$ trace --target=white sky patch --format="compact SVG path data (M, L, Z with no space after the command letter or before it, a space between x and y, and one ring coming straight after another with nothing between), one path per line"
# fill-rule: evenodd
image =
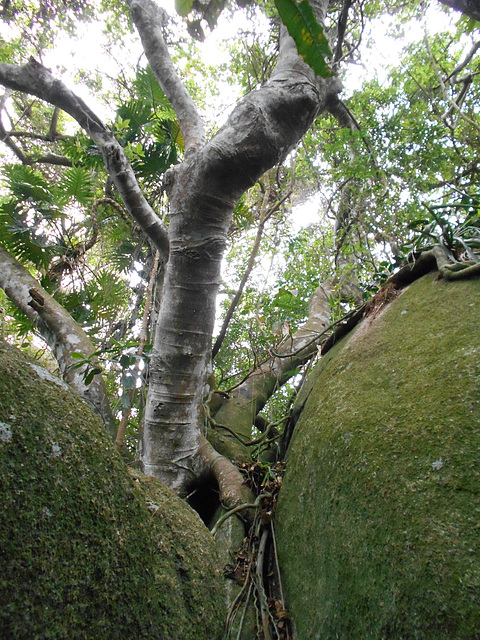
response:
M125 53L108 48L103 32L104 24L100 21L83 24L79 24L77 36L73 37L68 34L60 34L57 39L55 48L44 55L42 62L77 95L105 122L114 120L117 106L115 100L107 104L96 96L95 92L81 76L98 73L104 83L104 87L108 88L108 76L114 78L122 72ZM202 43L196 43L204 66L215 66L229 62L229 55L224 44L236 39L240 29L249 29L249 23L244 12L238 12L238 19L230 20L221 15L216 29L212 32L206 29L206 40ZM225 82L217 83L218 95L207 98L206 108L216 127L221 127L240 97L240 86ZM127 44L128 64L133 68L145 55L136 29L132 34L122 35L122 44ZM159 5L166 10L169 15L176 16L174 0L160 0Z
M116 104L105 105L79 77L78 70L116 76L121 69L121 60L115 62L115 51L106 51L102 22L79 25L79 36L75 38L65 34L57 39L57 46L44 56L43 63L59 75L69 88L86 101L88 105L104 121L110 120L115 116ZM361 49L362 66L350 65L346 72L345 96L360 88L365 80L376 76L381 84L388 78L389 66L398 64L403 46L422 38L425 27L430 36L447 28L453 18L434 4L428 10L425 22L411 21L405 25L392 26L395 22L387 17L371 21L367 25ZM239 32L249 30L250 24L245 12L238 11L233 20L221 15L216 29L212 32L206 31L206 41L199 44L200 55L205 65L212 66L228 62L229 55L223 46L225 42L238 40ZM219 89L218 99L209 101L208 107L215 113L215 123L217 127L222 125L239 96L239 88L225 83ZM130 61L134 66L143 54L137 32L122 36L122 43L127 39ZM157 0L159 5L170 15L176 16L175 0ZM0 28L0 33L8 40L12 33L3 33ZM262 16L257 19L263 23ZM219 109L219 103L224 105ZM268 26L267 18L264 23Z
M105 75L115 77L121 72L124 52L115 60L115 51L106 49L102 23L94 22L79 26L79 37L73 38L66 34L59 36L56 48L46 54L43 63L50 68L105 122L115 118L116 105L114 101L107 105L96 97L95 93L82 79L82 70L88 73L98 73L105 80ZM425 23L413 20L405 25L391 26L395 23L388 16L369 22L366 28L361 49L362 65L351 65L346 69L344 97L362 87L363 82L375 76L381 84L387 80L390 66L398 64L402 50L407 44L421 39L426 25L428 33L432 35L448 27L452 18L434 5L429 9ZM197 45L202 61L207 67L228 63L229 55L226 49L227 43L239 40L241 32L249 30L251 25L244 11L238 11L233 20L221 14L216 30L212 32L206 29L206 40ZM205 107L210 114L207 118L215 123L215 127L222 126L241 95L241 87L225 82L217 83L217 95L208 97ZM143 53L137 31L122 37L122 43L127 39L128 62L134 66L141 58ZM174 0L159 0L158 4L172 16L176 15ZM263 18L259 15L257 28L262 26ZM269 22L264 18L266 28Z
M321 194L318 192L311 196L303 203L292 208L291 218L292 220L292 229L294 233L298 233L303 228L320 221L321 202L322 198Z
M166 10L169 15L175 15L176 11L175 6L175 0L157 0L157 4L161 7Z
M115 51L107 51L101 22L94 22L79 26L77 38L62 33L58 38L55 49L48 51L43 60L44 65L51 69L74 93L83 99L86 103L103 122L110 121L114 119L117 106L115 102L107 104L96 96L94 91L82 79L83 72L90 74L98 73L108 89L108 80L105 76L115 77L122 71L122 65L115 60ZM128 37L129 62L135 64L142 54L143 50L137 34L123 36L123 43Z

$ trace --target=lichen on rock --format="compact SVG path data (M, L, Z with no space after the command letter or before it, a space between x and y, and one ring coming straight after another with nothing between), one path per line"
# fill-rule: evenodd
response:
M84 403L72 393L39 376L22 353L0 341L0 490L2 509L0 525L0 637L15 640L65 639L72 640L138 640L145 638L152 640L221 640L225 615L224 590L218 567L215 546L208 531L191 508L160 483L137 472L129 473L99 421Z

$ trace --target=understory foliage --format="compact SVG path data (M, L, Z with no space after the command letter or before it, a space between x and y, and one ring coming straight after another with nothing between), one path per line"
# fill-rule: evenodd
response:
M467 59L477 32L464 33L465 20L456 13L451 27L407 45L398 64L382 80L370 79L343 100L355 120L354 128L342 128L332 115L319 117L287 162L273 170L239 201L234 212L219 312L227 309L245 269L263 209L282 203L266 222L255 266L233 315L215 363L217 385L230 389L269 355L269 350L295 331L308 316L308 301L315 288L339 269L339 255L346 257L342 265L368 295L425 236L417 233L440 206L451 225L453 212L461 225L477 223L478 174L479 84L474 55ZM138 365L133 357L154 251L143 233L129 218L109 182L99 151L84 132L73 129L70 117L39 100L8 90L2 103L3 129L12 130L3 159L3 192L0 209L1 242L84 327L94 343L111 388L127 380L120 362L121 354L131 355L129 368ZM99 97L110 101L111 125L153 207L168 222L169 213L162 180L166 170L183 157L184 144L176 116L148 65L128 57L120 75L99 79L96 70L80 66L76 72L90 88L98 81ZM179 61L185 68L187 86L205 105L227 82L246 92L266 80L276 58L266 32L267 23L258 8L248 6L241 38L227 47L233 53L213 72L195 61L195 45L189 39L187 52L178 50ZM2 41L2 61L22 61L26 52L47 54L61 32L56 5L32 6L30 13L11 3L2 15L7 22L18 21L11 37ZM35 327L3 296L2 335L31 346ZM363 25L356 21L358 8L354 2L341 59L358 61ZM128 15L113 3L101 5L107 44L113 32L123 33ZM73 34L93 18L91 5L70 3L62 27ZM345 229L335 237L333 230L346 184L352 189L352 214ZM332 321L349 309L333 296ZM382 7L369 7L369 18L386 20ZM168 27L171 39L183 32L178 18ZM396 22L421 16L412 9L392 18ZM193 5L184 3L176 7L181 15L188 15ZM338 17L334 10L326 18L332 30ZM142 394L134 400L141 412ZM141 385L142 375L129 376ZM268 20L275 10L266 6ZM301 229L303 215L310 221ZM228 16L223 24L230 29Z

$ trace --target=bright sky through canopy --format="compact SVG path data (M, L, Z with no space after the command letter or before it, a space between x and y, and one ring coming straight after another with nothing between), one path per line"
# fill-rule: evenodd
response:
M346 70L344 95L348 96L355 90L359 89L364 81L376 76L381 83L388 78L388 67L398 63L401 50L405 45L422 38L425 28L431 36L449 25L450 17L435 4L429 8L425 22L412 20L408 24L395 27L385 18L375 20L368 23L361 47L362 66L350 65ZM68 35L58 38L58 46L45 56L44 62L49 68L61 70L64 81L76 91L105 120L113 118L115 105L111 104L107 106L96 99L95 93L86 87L82 75L82 70L91 73L96 71L114 76L121 70L121 59L117 59L115 50L106 50L101 24L93 22L85 26L82 34L81 25L78 38L72 38ZM223 43L233 42L237 39L239 32L249 28L249 22L245 12L238 11L235 15L235 21L221 15L216 29L212 32L206 31L206 41L198 44L203 62L207 65L216 65L229 59ZM129 41L130 64L135 64L142 59L142 50L136 33L125 36ZM220 90L222 103L232 109L238 97L237 89L225 84ZM176 16L174 0L160 0L158 4L166 10L169 15ZM215 114L216 126L221 126L229 111Z

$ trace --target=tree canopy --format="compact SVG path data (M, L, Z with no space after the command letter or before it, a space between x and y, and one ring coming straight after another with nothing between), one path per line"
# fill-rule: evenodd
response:
M453 258L472 257L478 241L478 34L475 11L455 4L456 14L436 3L297 2L278 0L274 3L177 2L170 16L151 1L3 3L0 80L5 88L0 105L3 186L0 206L2 334L11 341L43 355L42 337L53 357L50 364L94 406L126 455L136 449L145 469L183 491L206 472L197 454L205 433L216 451L236 461L264 455L274 459L282 436L282 421L309 362L336 322L366 300L404 261L439 242ZM216 64L205 63L205 48L213 38L221 50ZM101 39L104 54L90 59L88 32ZM67 62L61 53L79 37L77 54ZM363 55L386 59L359 72ZM400 47L409 29L420 34ZM390 45L400 51L398 59L389 60Z

